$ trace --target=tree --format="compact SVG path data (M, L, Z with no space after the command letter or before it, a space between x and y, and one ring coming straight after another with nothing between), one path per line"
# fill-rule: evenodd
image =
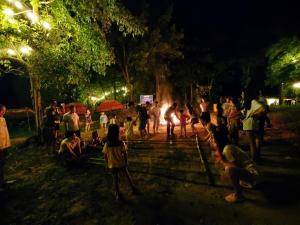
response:
M285 38L273 45L269 48L266 54L268 61L267 84L273 86L280 85L283 83L289 83L300 80L300 39L297 37L290 38Z
M38 0L32 0L27 4L12 0L1 3L0 23L1 27L0 35L1 63L6 69L6 71L10 70L12 65L20 64L25 67L29 76L31 85L31 89L36 116L36 123L39 134L42 126L42 113L41 88L54 85L59 89L65 85L85 85L89 80L89 73L94 72L101 75L105 74L106 67L114 63L115 58L111 47L107 39L107 34L114 23L123 35L141 35L144 31L139 22L120 4L115 0L105 0L101 1L93 0L89 1L79 0L61 0L41 2Z

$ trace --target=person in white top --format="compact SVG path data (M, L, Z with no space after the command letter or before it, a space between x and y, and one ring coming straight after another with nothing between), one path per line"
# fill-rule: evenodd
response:
M262 104L258 102L257 98L253 98L250 104L248 103L246 107L246 112L245 117L243 121L243 129L246 133L246 134L250 148L250 149L252 160L256 161L259 159L260 155L260 151L261 141L259 137L259 118L264 111L264 108Z
M76 113L76 109L74 105L71 105L70 107L70 111L65 114L64 113L63 120L66 132L71 131L75 133L77 137L80 137L80 122L78 114Z
M104 128L105 133L106 132L108 120L107 114L106 116L105 112L101 112L100 121L100 128Z
M0 188L4 188L5 187L4 176L4 167L6 156L7 149L11 146L11 144L9 134L7 127L5 118L3 117L6 112L6 108L4 105L0 105Z
M151 110L151 114L153 115L153 133L156 134L154 133L159 133L158 131L160 123L161 110L159 106L158 101L156 101L154 106L153 106Z

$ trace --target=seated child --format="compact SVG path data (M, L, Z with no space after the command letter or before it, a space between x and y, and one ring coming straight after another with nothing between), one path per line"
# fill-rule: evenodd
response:
M63 164L70 164L78 162L81 160L81 154L82 154L80 142L80 138L76 136L75 132L69 131L66 134L66 138L61 142L60 147L58 154Z

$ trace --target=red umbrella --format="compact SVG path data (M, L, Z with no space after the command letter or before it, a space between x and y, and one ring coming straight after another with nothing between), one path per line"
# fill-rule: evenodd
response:
M71 109L70 108L69 109L70 105L74 105L76 109L76 113L80 115L85 114L87 109L87 108L84 104L80 103L76 102L78 103L70 103L65 106L64 109L65 112L67 112Z
M120 110L124 108L124 106L122 104L115 100L106 100L104 101L97 107L96 111L99 112L103 112L116 110Z

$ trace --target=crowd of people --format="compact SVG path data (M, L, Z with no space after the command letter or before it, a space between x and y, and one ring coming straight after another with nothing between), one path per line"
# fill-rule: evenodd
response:
M253 186L258 177L258 173L255 164L260 158L260 149L263 142L265 122L270 127L270 121L267 115L268 109L266 101L262 95L246 98L243 93L240 99L229 97L220 97L217 105L216 124L211 123L210 103L205 97L201 98L198 110L189 103L179 109L178 104L174 103L168 107L163 116L166 123L167 140L175 138L174 129L176 125L175 119L179 120L180 130L180 137L187 137L186 125L190 122L193 136L197 134L196 124L200 123L209 132L208 141L215 156L215 162L230 179L235 191L224 199L229 202L237 202L243 200L242 187L245 186L249 187ZM129 103L126 118L122 121L115 113L108 117L105 112L101 112L99 120L99 128L105 132L105 138L100 138L96 130L91 129L92 119L91 111L87 110L85 116L85 132L92 130L91 140L87 142L82 141L80 132L81 122L74 105L69 106L69 111L62 116L57 106L57 102L53 101L45 110L43 137L49 153L53 152L57 154L61 162L65 165L80 165L83 161L85 152L98 150L103 152L107 167L112 171L116 196L117 201L123 199L119 187L119 174L124 174L128 180L134 194L139 194L138 190L133 183L127 168L127 146L135 139L133 127L138 126L139 135L141 139L151 135L150 119L152 122L152 130L153 134L159 133L159 127L161 123L161 108L157 100L152 106L149 101L136 107L133 103ZM6 151L10 146L10 140L4 116L6 109L4 105L0 105L0 188L4 187L3 167L5 160ZM239 141L241 130L246 134L250 151L250 156L242 150ZM61 123L65 124L63 138L60 142L57 150Z

